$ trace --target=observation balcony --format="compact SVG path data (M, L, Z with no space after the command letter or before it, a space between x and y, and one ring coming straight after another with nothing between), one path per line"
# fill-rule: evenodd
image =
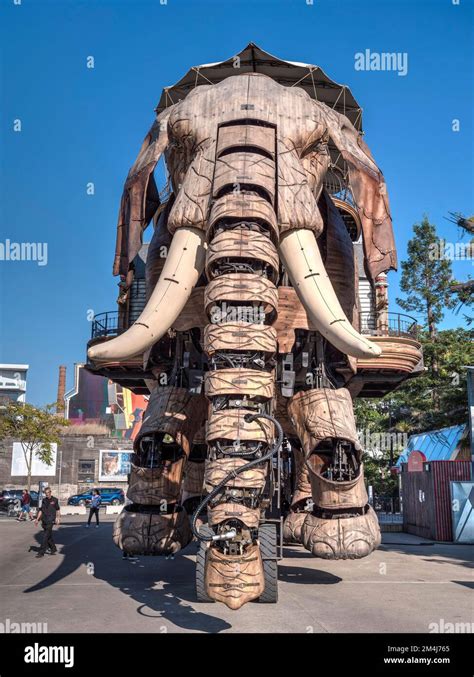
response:
M409 316L392 312L372 313L360 313L360 333L367 336L383 350L379 357L356 359L352 369L342 366L336 369L346 379L346 386L354 397L381 397L394 390L404 381L419 374L424 368L416 320ZM295 328L313 329L293 288L279 287L279 316L274 326L278 334L279 351L283 353L291 351L295 336ZM91 372L105 376L137 393L147 393L145 380L154 376L144 368L142 355L124 361L106 362L85 365ZM91 337L87 347L110 340L127 329L116 310L96 315L92 323ZM207 322L203 307L203 287L195 288L174 329L184 331L194 327L203 328ZM173 348L168 344L171 339L162 346L157 345L157 362L168 360Z
M95 364L87 361L86 369L95 374L101 375L138 394L149 394L144 380L154 376L143 369L143 356L139 355L123 361L102 362ZM87 348L112 339L122 333L127 329L123 322L123 315L117 311L108 311L94 316L92 323L91 337L87 344Z
M374 313L360 313L360 333L367 336L382 349L382 354L378 357L357 359L357 373L350 377L346 385L354 396L369 397L381 397L395 389L405 380L416 376L424 370L423 359L418 333L418 327L415 319L403 314L382 312L376 317Z

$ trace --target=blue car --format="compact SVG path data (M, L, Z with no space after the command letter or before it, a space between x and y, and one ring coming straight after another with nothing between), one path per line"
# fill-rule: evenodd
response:
M100 505L120 505L125 503L125 495L123 490L119 488L98 488L99 493L102 500ZM68 505L77 506L89 506L92 499L92 491L95 489L91 489L80 494L69 497L68 501Z

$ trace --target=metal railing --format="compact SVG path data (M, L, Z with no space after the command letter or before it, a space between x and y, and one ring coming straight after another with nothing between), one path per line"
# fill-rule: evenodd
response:
M375 494L373 501L373 506L376 512L389 513L401 513L401 504L399 496L388 496Z
M405 336L411 338L416 339L418 335L417 328L417 323L415 319L409 316L397 313L385 313L384 318L377 320L376 315L370 312L360 312L360 330L361 334L376 336ZM109 311L95 315L92 322L91 339L103 337L116 336L125 331L126 327L121 324L123 321L120 317L118 311Z
M344 202L346 202L353 207L356 207L356 205L352 191L347 176L346 178L338 168L332 167L327 173L324 182L325 187L330 194Z
M373 506L380 523L403 523L403 516L401 510L401 502L399 496L393 497L388 496L374 495Z
M103 337L116 336L125 331L126 327L121 324L122 321L118 311L109 311L94 316L92 323L91 338L92 339Z
M377 318L376 313L366 312L360 312L360 333L373 336L384 336L405 337L417 339L418 335L418 327L415 319L406 315L391 312L382 314Z

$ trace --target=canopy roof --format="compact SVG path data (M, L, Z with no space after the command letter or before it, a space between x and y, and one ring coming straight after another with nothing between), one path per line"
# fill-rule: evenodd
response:
M422 452L426 457L426 461L444 461L455 460L461 440L467 427L463 424L458 425L410 436L407 446L403 451L396 464L398 466L407 462L411 452L416 450Z
M189 92L197 86L207 84L215 84L229 77L242 73L255 72L267 75L282 85L291 87L296 86L303 88L311 97L324 103L338 112L346 115L358 131L362 130L362 110L347 86L336 83L329 78L319 66L283 60L264 51L251 41L241 52L225 61L201 65L192 67L176 84L164 88L156 110L158 114L169 106L185 98Z

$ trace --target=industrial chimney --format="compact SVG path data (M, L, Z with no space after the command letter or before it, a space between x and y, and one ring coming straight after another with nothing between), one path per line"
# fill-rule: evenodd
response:
M65 414L64 413L65 406L64 399L66 384L66 366L62 365L59 368L58 388L57 392L56 413L61 415Z

